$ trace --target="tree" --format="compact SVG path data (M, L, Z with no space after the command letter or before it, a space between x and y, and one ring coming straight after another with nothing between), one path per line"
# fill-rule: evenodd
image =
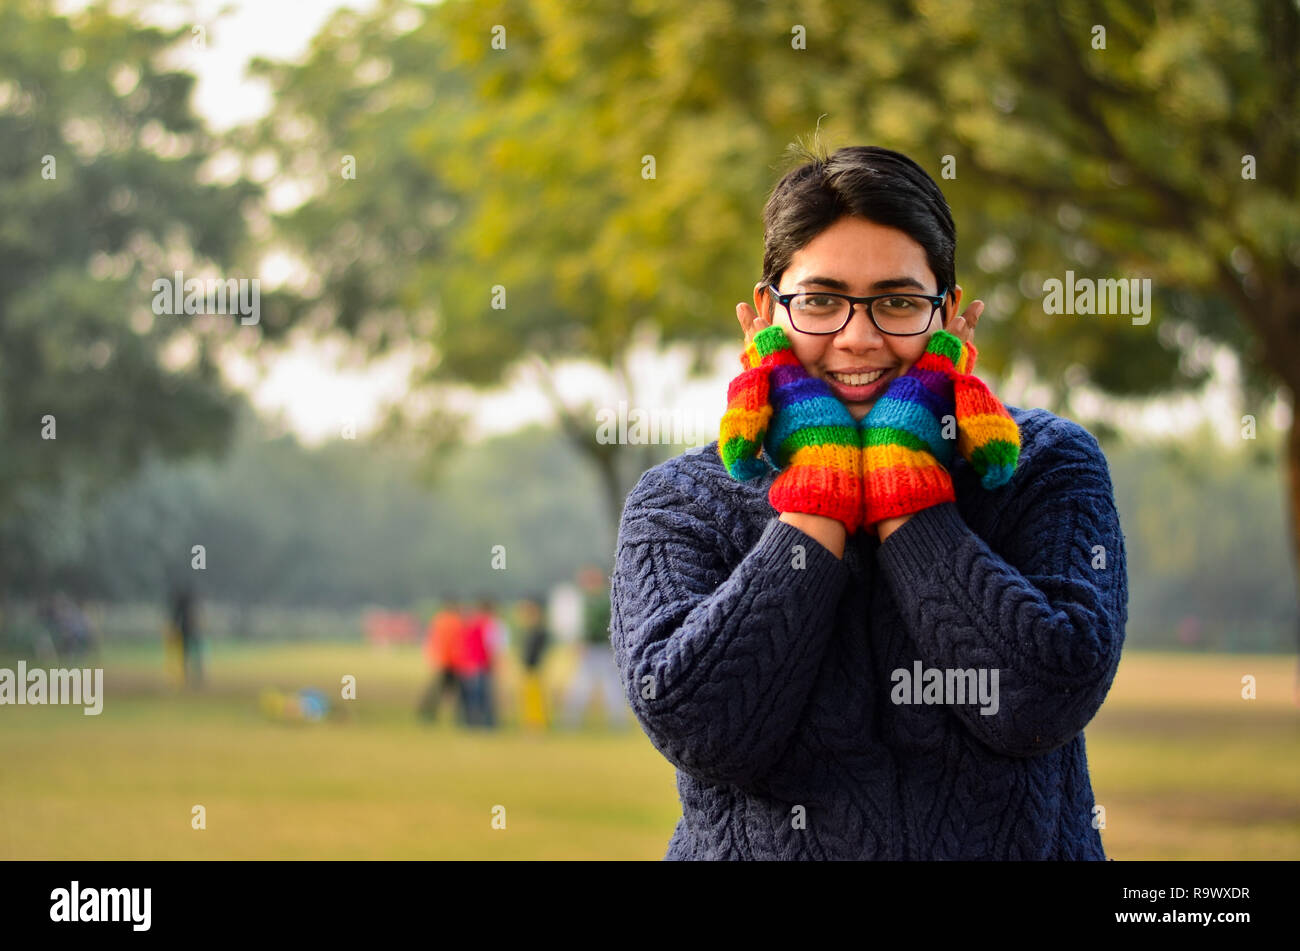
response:
M1300 383L1300 158L1300 9L1290 0L1142 5L1102 0L1059 4L1056 17L1043 17L1029 4L974 3L928 21L939 70L910 74L908 86L924 102L943 102L952 122L920 122L907 137L957 157L959 202L980 209L975 233L994 242L1002 283L1028 290L1011 334L999 337L999 350L1027 353L1045 378L1091 383L1106 393L1147 395L1182 388L1203 378L1211 344L1227 345L1239 358L1246 412L1261 419L1280 383L1293 407ZM1150 325L1113 317L1043 317L1040 294L1044 277L1062 278L1068 269L1103 278L1150 277L1158 293ZM1286 454L1293 547L1300 551L1300 419L1293 413ZM1253 422L1234 417L1215 421L1214 429L1254 439Z
M866 6L813 0L798 7L719 0L670 0L652 5L588 4L576 10L534 0L411 6L391 0L366 17L341 12L318 36L305 63L260 66L276 91L276 110L257 130L257 144L278 154L284 174L307 183L311 201L279 219L279 235L309 261L329 260L301 305L332 315L367 349L378 351L405 332L434 345L427 381L498 382L512 365L581 356L606 366L637 405L627 346L644 330L699 349L727 341L739 349L733 302L749 298L761 261L761 205L786 145L821 123L844 144L873 141L911 154L943 184L958 222L960 280L991 305L980 333L985 374L1027 362L1056 387L1051 409L1071 411L1073 393L1085 384L1114 395L1151 396L1200 386L1206 378L1205 341L1225 343L1242 357L1249 400L1257 403L1294 373L1296 234L1296 13L1289 3L1188 4L1178 9L1074 0L1045 15L1034 3L980 0L948 9L923 2ZM1154 277L1154 320L1049 317L1043 310L1043 283L1076 266L1099 278ZM551 391L567 430L601 472L615 525L628 484L652 456L598 444L592 416L564 406ZM356 157L356 179L337 175L342 155ZM1255 179L1242 178L1244 154L1253 154ZM1094 50L1095 26L1105 26L1106 48ZM632 456L632 471L619 472L618 457Z
M218 147L189 109L192 76L163 66L167 51L190 32L150 29L96 5L68 17L55 15L51 2L0 5L0 445L0 576L20 575L34 586L43 583L45 545L58 517L76 519L79 500L134 471L148 455L177 456L220 448L230 429L231 410L212 356L212 340L231 333L232 318L157 317L152 311L153 281L182 267L193 277L233 257L245 232L241 206L257 192L249 183L205 184L202 167Z

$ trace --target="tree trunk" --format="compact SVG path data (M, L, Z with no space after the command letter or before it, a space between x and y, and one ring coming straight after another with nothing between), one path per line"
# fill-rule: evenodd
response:
M609 522L607 528L607 550L611 563L617 542L617 533L626 496L632 487L623 477L624 466L619 464L624 447L617 444L600 444L596 439L594 417L589 423L580 418L562 399L555 384L553 371L544 359L534 353L533 362L538 372L539 380L549 401L559 417L562 429L575 449L592 463L601 482L601 491ZM626 373L616 372L620 387L619 398L628 397Z
M602 487L609 524L609 544L607 549L612 564L613 556L617 543L617 535L625 500L630 487L624 485L619 462L618 445L604 446L588 443L588 451L597 469L602 482ZM614 450L602 452L598 450Z
M1293 412L1288 434L1286 464L1288 480L1288 493L1294 557L1292 566L1296 569L1297 590L1300 590L1300 415L1295 408L1295 401L1293 397ZM1300 659L1298 659L1293 701L1300 706ZM1296 631L1297 647L1300 648L1300 618L1298 618Z

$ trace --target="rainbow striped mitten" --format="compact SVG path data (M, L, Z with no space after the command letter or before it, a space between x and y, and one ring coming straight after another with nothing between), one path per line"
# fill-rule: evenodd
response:
M771 465L759 456L772 414L772 407L769 402L769 388L770 362L765 363L759 353L755 334L741 355L742 371L729 383L726 410L721 420L718 449L721 458L728 472L735 480L748 481L771 470Z
M972 372L978 352L953 334L942 330L934 332L921 358L883 394L860 425L865 489L863 523L869 531L882 519L911 514L956 498L948 467L952 463L954 447L973 465L985 488L993 489L1007 482L1014 470L1019 454L1019 430L1004 407ZM953 417L945 428L946 416Z
M858 528L862 512L861 456L856 422L823 380L810 376L796 357L781 325L773 325L756 333L745 353L747 367L729 386L728 407L722 423L718 449L729 472L734 478L747 479L761 473L765 464L756 457L760 443L773 464L781 470L769 490L769 501L778 512L796 512L827 516L841 521L850 534Z
M958 451L973 467L985 489L995 489L1007 483L1015 471L1020 453L1020 436L1018 427L1001 401L992 395L984 382L973 374L978 352L973 342L965 345L966 357L953 380Z

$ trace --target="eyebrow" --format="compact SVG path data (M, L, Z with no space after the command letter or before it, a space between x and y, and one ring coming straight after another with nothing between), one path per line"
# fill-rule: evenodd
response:
M925 285L913 277L903 276L876 281L869 287L874 290L890 290L904 288L912 288L925 292ZM824 276L811 276L797 282L796 286L815 285L829 287L847 293L851 286L846 282L835 278Z

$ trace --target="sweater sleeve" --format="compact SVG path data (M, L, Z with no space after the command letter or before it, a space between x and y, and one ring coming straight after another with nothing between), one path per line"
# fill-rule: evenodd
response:
M612 637L615 655L632 709L653 744L673 765L703 781L744 786L758 780L777 760L788 743L807 700L832 630L838 601L852 574L842 561L813 538L773 516L750 551L741 556L698 499L654 476L653 470L644 474L624 504L611 583Z
M1127 582L1124 546L1106 460L1094 437L1076 424L1062 419L1042 435L1056 438L1041 450L1039 462L1019 480L1024 497L1015 503L1010 537L999 547L1013 554L1015 565L1002 558L967 526L953 502L922 510L889 536L876 554L922 661L928 668L998 670L997 711L986 715L976 703L952 704L949 708L982 744L1003 755L1025 757L1048 753L1073 739L1096 714L1112 683L1119 660L1127 617Z

